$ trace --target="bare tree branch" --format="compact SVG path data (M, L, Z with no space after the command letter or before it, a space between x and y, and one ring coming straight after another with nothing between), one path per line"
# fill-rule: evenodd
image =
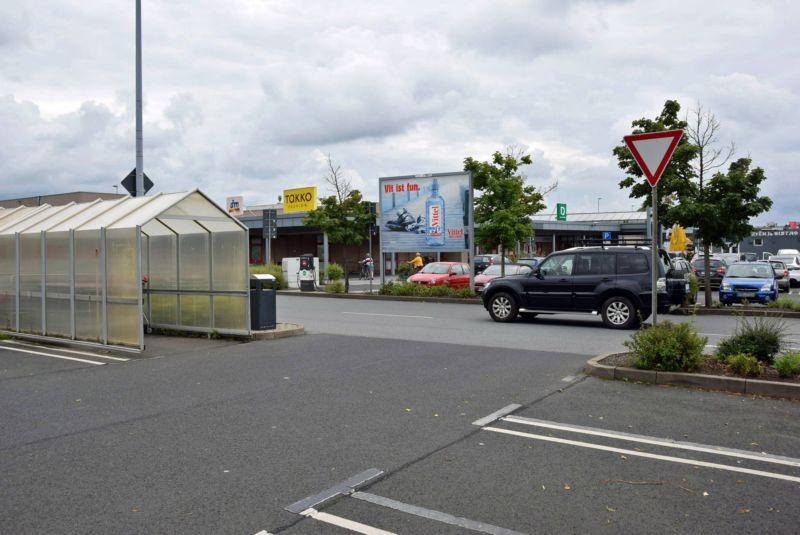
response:
M735 151L735 145L732 141L726 148L717 147L719 140L718 135L720 128L720 123L712 112L704 108L702 104L698 103L695 108L688 113L686 118L687 126L687 136L691 143L699 147L698 158L693 165L698 178L700 189L702 191L706 174L725 165L732 158Z
M335 164L329 152L327 158L328 170L323 179L330 185L338 199L339 204L342 204L352 191L352 181L345 177L340 164Z

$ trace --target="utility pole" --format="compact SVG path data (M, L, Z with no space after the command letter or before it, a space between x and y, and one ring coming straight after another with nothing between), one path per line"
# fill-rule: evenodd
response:
M136 174L135 197L144 196L143 146L142 93L142 54L141 31L141 0L136 0L136 64Z

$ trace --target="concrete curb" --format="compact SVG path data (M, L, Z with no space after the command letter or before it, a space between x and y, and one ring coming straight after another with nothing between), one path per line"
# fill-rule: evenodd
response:
M800 318L800 312L773 308L732 307L718 308L694 307L682 307L677 310L686 315L708 315L731 316L741 315L746 316L754 316L759 315L790 318Z
M302 292L281 290L277 292L280 295L300 297L313 297L322 298L345 299L370 300L381 301L404 301L417 302L440 303L463 304L482 304L481 298L457 298L435 297L413 296L398 296L371 294L355 293L339 294L323 292Z
M759 395L779 398L800 399L800 384L700 374L672 372L663 372L605 365L601 363L605 358L616 353L607 353L588 360L584 369L585 374L605 379L624 380L663 385L684 386L751 395Z
M252 331L250 337L253 340L269 340L293 336L297 336L305 334L304 326L299 324L278 323L275 329L270 330Z

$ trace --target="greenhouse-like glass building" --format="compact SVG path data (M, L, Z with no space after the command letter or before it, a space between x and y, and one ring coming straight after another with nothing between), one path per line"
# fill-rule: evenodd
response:
M249 333L249 286L247 228L198 190L187 192L55 206L20 207L0 210L0 331L24 334L33 337L55 337L106 345L144 349L144 327L244 335Z

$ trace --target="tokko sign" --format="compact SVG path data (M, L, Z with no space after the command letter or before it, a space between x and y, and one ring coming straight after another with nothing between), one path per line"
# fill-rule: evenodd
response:
M316 187L307 187L305 188L299 188L284 190L283 195L283 213L304 212L314 210L316 207L317 196Z

